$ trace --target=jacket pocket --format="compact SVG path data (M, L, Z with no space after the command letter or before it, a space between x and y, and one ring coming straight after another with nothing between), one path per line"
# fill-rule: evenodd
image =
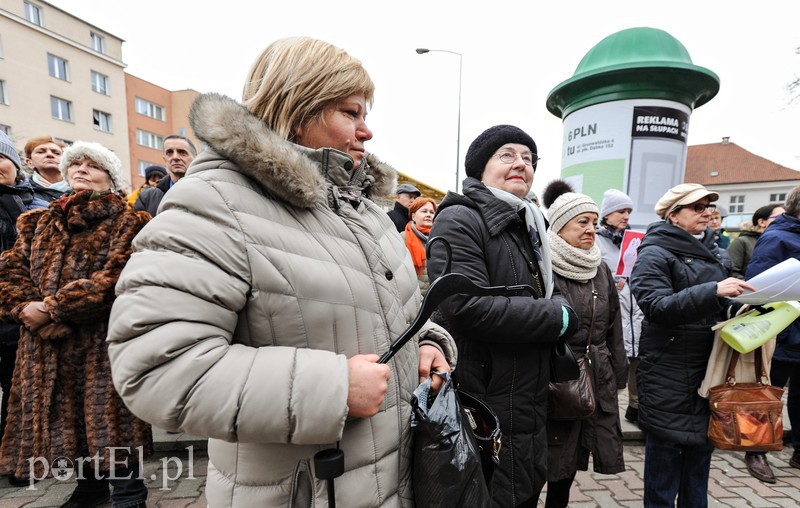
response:
M314 481L311 475L310 469L308 461L304 460L298 463L294 473L289 507L294 508L312 508L314 504Z

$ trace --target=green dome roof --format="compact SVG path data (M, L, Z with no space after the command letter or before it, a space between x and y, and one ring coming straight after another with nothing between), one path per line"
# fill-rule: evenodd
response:
M698 107L712 99L719 91L719 78L710 70L693 64L690 55L682 43L663 30L645 27L625 29L608 36L590 49L578 65L572 77L555 87L548 95L546 106L555 115L562 118L575 111L594 104L616 100L639 98L665 99L682 103L692 108Z

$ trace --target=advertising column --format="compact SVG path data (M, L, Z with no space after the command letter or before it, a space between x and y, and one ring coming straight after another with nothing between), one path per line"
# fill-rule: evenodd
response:
M692 109L710 100L719 90L719 80L712 71L693 65L684 47L665 31L649 28L632 28L611 35L594 47L582 60L572 78L558 85L548 96L547 107L555 115L563 118L564 129L561 177L570 182L576 190L587 194L600 203L605 190L615 188L627 193L636 205L630 223L634 229L643 229L658 218L652 209L663 192L684 180L689 121Z

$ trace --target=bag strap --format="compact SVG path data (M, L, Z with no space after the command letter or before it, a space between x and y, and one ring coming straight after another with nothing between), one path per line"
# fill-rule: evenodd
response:
M765 385L769 384L767 381L767 375L763 360L762 351L764 346L762 346L754 350L754 369L756 381ZM732 385L736 385L735 372L735 368L740 356L740 353L734 349L730 360L728 370L726 376L726 382Z
M594 328L596 312L596 301L600 293L596 289L594 283L594 278L591 281L592 290L591 288L592 300L592 314L591 323L587 339L586 352L584 353L588 355L591 342L592 332Z

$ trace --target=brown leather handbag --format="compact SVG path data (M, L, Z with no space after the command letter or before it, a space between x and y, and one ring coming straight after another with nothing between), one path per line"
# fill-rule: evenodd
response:
M559 382L550 382L548 389L548 419L555 420L579 420L589 418L596 410L596 400L593 385L591 360L589 356L589 349L591 342L591 332L594 327L597 293L592 280L592 319L586 346L585 352L577 361L579 369L579 376L575 379Z
M734 351L729 364L726 383L709 388L708 398L711 412L707 436L716 448L726 450L761 451L777 451L783 448L782 401L783 389L770 385L763 364L762 347L754 351L756 379L761 381L750 383L737 383L733 373L739 358L739 353Z

